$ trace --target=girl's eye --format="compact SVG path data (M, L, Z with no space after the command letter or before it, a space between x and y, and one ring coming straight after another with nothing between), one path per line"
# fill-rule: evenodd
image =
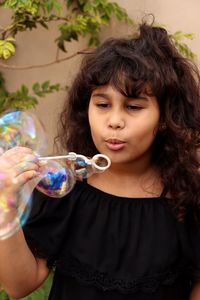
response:
M107 108L109 105L106 103L97 103L96 106L100 108Z
M131 105L127 105L127 109L130 110L134 111L139 110L143 109L142 108L141 106Z

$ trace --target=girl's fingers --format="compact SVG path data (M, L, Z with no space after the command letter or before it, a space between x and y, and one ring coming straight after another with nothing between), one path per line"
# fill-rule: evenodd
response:
M40 172L36 169L34 169L34 165L32 168L25 170L24 170L21 172L17 172L17 174L15 174L12 172L4 172L0 170L0 190L7 189L14 191L18 190L21 186L33 178L41 176L41 172Z
M14 176L16 177L26 172L31 171L37 171L35 172L39 171L39 166L37 164L29 162L21 162L16 165L15 166L13 170L14 170Z
M0 189L2 190L9 191L14 193L18 191L23 185L32 179L41 175L40 171L40 166L37 157L31 149L23 147L15 147L0 155Z
M32 154L15 153L17 154L15 155L14 156L12 152L12 155L8 156L8 154L5 156L1 156L0 159L0 168L12 172L16 175L17 175L22 172L31 169L37 170L39 166L39 163L36 155Z
M6 172L2 170L0 170L0 191L4 190L3 189L8 187L12 185L13 183L13 175L12 175L8 172Z
M7 156L16 155L20 153L26 154L30 154L33 153L32 149L29 148L16 146L17 147L14 147L10 149L5 152L1 153L1 156Z
M27 160L16 162L11 165L11 163L6 163L4 160L3 163L0 159L0 171L8 173L10 177L16 177L25 172L33 170L34 171L39 171L40 167L36 162L32 161L32 158L28 158Z
M11 177L9 178L5 181L4 182L0 190L0 193L9 195L11 194L15 195L20 191L24 184L25 184L30 181L30 180L35 178L38 177L38 181L34 182L33 181L29 187L28 185L28 190L26 190L26 194L30 192L30 195L38 182L41 180L38 176L38 173L35 171L28 171L26 172L25 172L16 177L11 178ZM29 196L28 194L27 196Z
M33 154L33 153L32 149L24 147L16 147L12 148L3 153L1 153L1 159L4 158L14 158L29 154Z
M37 156L32 153L20 152L13 153L15 152L7 153L8 152L4 153L4 154L0 156L0 159L5 161L5 163L9 163L11 165L15 164L17 162L24 160L31 160L35 161L37 160Z
M14 190L17 190L21 188L19 187L21 187L26 183L35 178L40 176L40 173L36 172L38 171L30 170L32 171L27 171L14 178L13 181L14 187L13 185Z

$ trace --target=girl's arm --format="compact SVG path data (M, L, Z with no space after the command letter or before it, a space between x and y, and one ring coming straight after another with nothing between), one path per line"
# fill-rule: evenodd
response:
M3 287L9 295L15 298L20 298L25 296L29 294L34 290L39 287L48 276L49 270L46 265L46 261L44 260L35 258L32 253L29 249L26 243L22 230L20 230L17 234L5 240L0 240L0 282Z
M193 285L190 297L190 300L199 300L200 298L200 281L196 282L193 284Z

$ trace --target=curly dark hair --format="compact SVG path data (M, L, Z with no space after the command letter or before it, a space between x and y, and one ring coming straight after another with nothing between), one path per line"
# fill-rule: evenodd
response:
M200 141L200 96L199 89L200 77L197 66L191 61L183 57L177 50L165 29L142 23L139 28L139 34L133 38L115 38L109 39L96 49L84 57L80 71L76 77L69 92L68 100L61 114L59 132L57 138L65 149L89 156L93 156L97 152L91 136L88 118L88 106L92 92L96 87L110 83L126 97L137 97L148 83L151 87L152 93L158 100L161 115L160 120L161 128L158 132L153 145L153 160L160 170L163 183L171 195L171 203L179 220L183 220L188 206L195 208L200 207L200 182L198 148Z

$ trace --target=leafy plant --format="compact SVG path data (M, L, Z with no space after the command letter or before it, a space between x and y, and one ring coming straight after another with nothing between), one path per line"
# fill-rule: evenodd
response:
M17 34L24 31L36 29L41 26L48 30L48 25L53 21L59 21L58 28L59 34L55 41L59 50L67 52L66 44L81 37L88 38L88 47L94 47L100 43L99 34L103 26L108 26L113 15L121 22L133 23L125 10L116 3L105 0L65 0L63 5L61 1L55 0L0 0L0 5L4 8L9 8L12 12L10 23L6 28L0 27L0 60L6 61L16 53ZM14 92L7 91L5 80L2 73L0 73L0 114L9 109L28 109L34 107L38 104L38 97L44 97L50 93L56 92L62 89L67 89L67 87L61 87L59 83L51 84L48 79L43 83L34 83L30 92L28 87L24 84ZM36 66L18 67L5 64L0 62L1 68L28 69L36 67L46 67L44 66ZM55 61L51 62L49 65L69 59L78 53L63 59L59 59L58 52Z
M46 95L55 91L59 91L60 89L60 84L57 84L51 85L49 81L45 81L45 82L41 84L37 82L32 86L32 95L31 95L27 86L23 84L21 86L17 91L9 93L6 89L5 85L5 81L1 74L0 75L0 113L6 111L10 109L16 109L20 108L25 109L29 109L33 107L37 104L38 104L37 96L40 97L45 97Z
M170 35L170 37L179 51L186 57L193 60L196 59L196 54L192 52L188 45L183 41L186 39L190 39L191 41L194 37L194 35L190 33L185 33L181 31L177 31L172 35Z

